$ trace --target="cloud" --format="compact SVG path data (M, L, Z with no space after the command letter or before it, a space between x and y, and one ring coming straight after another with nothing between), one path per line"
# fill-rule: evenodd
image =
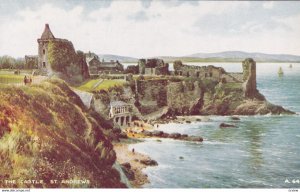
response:
M263 8L266 9L272 9L274 6L274 1L267 1L269 2L264 2L263 4Z
M234 50L292 53L299 53L300 45L291 42L297 42L300 33L299 29L300 17L296 16L300 9L300 5L296 2L283 3L268 10L264 9L261 2L216 2L200 1L196 3L190 2L184 2L146 1L119 1L114 1L104 4L92 1L87 1L69 4L65 2L56 4L51 1L47 3L42 3L38 6L24 6L23 9L19 9L13 14L3 14L0 18L5 18L0 24L0 55L7 54L15 56L20 56L37 53L37 40L41 35L45 23L49 23L52 31L56 37L68 39L72 41L76 49L101 53L108 53L139 57L146 57L162 55L185 55L197 52L212 52L236 49Z
M149 20L149 18L146 13L145 11L140 11L132 15L129 15L128 18L138 22L139 21L144 21Z

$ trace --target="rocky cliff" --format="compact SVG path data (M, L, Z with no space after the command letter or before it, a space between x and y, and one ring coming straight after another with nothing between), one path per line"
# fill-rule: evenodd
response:
M206 93L203 101L203 107L201 110L201 114L212 115L210 114L225 115L254 115L258 114L262 115L267 114L294 114L294 112L287 110L280 106L275 105L268 102L263 95L258 92L256 85L256 63L252 58L247 58L242 62L243 70L243 83L229 83L219 82L219 84Z
M58 187L62 188L67 187L107 187L112 188L127 187L120 180L120 174L112 167L116 159L116 155L112 145L105 134L106 131L100 117L87 111L78 96L62 81L53 80L37 85L16 87L0 85L0 98L1 96L0 108L0 187L15 187L46 188ZM6 183L5 180L15 180L15 183ZM56 184L53 180L57 180Z
M169 108L168 115L194 115L198 114L207 115L235 115L278 114L293 114L293 112L272 104L267 101L263 95L258 92L256 85L256 63L253 59L249 58L244 60L242 64L243 68L243 83L235 82L217 81L213 79L203 79L188 77L190 78L181 78L165 77L165 79L157 80L147 80L139 81L138 98L140 104L139 109L144 113L152 112L163 106L167 106ZM147 109L151 108L151 110L144 110Z
M199 112L197 108L201 99L202 95L201 87L197 81L192 81L188 80L184 81L177 79L173 79L164 78L160 79L144 80L138 81L137 98L138 108L142 114L146 115L154 112L163 107L168 107L168 113L173 115L178 114L183 114L187 115Z
M226 80L217 81L216 79L208 78L204 79L192 77L175 76L165 76L161 77L155 76L146 78L140 78L135 81L133 80L130 82L132 90L127 97L133 98L134 101L130 100L129 102L134 106L136 113L140 118L145 117L151 119L151 113L156 119L158 114L173 116L178 115L235 115L278 114L292 114L294 113L279 106L275 105L268 102L262 94L260 94L256 87L256 64L254 60L250 58L243 60L243 73L240 73L243 82L239 81L227 82ZM110 96L99 100L97 105L102 106L98 111L99 113L104 112L108 114L108 107L109 102L113 97L110 92ZM119 93L118 99L122 98L123 93ZM176 62L176 67L180 66L181 62ZM167 113L163 113L160 111L165 111L167 108ZM124 90L128 89L127 86Z

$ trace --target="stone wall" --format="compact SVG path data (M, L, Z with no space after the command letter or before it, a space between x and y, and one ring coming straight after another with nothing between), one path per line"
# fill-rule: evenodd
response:
M196 110L200 110L200 106L199 106L202 96L202 92L197 82L190 82L194 85L193 86L189 86L184 82L170 82L167 87L167 98L169 110L170 115L171 114L176 114L188 115L190 114L197 113Z
M168 67L169 67L168 63L163 63L165 62L161 59L139 59L138 64L139 70L139 74L154 75L168 75L169 73Z
M243 85L244 95L246 98L250 98L252 99L256 97L258 92L256 86L256 63L252 58L248 58L244 60L242 64L243 66L243 78L244 82Z
M184 65L179 62L179 61L175 61L177 62L174 62L174 70L175 68L174 74L177 75L181 76L198 78L203 79L209 79L217 81L220 81L223 74L225 74L225 70L224 69L220 67L208 66L196 66Z
M161 79L157 80L144 80L138 82L138 93L139 109L142 114L147 114L152 113L164 107L169 107L169 113L174 114L191 114L195 112L195 110L200 110L200 106L196 107L199 103L201 99L202 92L197 81L195 82L186 82L182 81L178 82L171 82L165 79Z
M145 68L144 71L145 69L145 74L148 75L155 75L155 68Z
M230 83L242 83L243 81L243 73L224 73L226 74L222 74L221 78L226 80L225 81L225 82Z
M138 99L139 105L140 103L139 110L140 110L142 114L146 114L151 113L155 111L160 107L167 106L167 96L166 98L167 93L167 89L168 81L165 79L155 79L151 80L143 80L137 81Z

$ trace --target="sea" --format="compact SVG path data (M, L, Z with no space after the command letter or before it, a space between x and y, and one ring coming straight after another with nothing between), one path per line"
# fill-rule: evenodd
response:
M144 185L143 188L300 188L300 118L299 114L300 110L300 63L292 63L292 68L290 68L290 63L257 63L257 88L271 103L282 106L297 113L296 115L285 115L239 116L240 121L233 121L230 116L209 116L210 121L206 122L194 122L190 124L177 124L173 123L160 125L159 130L170 133L177 132L192 135L202 136L204 140L202 143L179 141L168 139L160 139L161 142L153 138L129 146L137 151L148 155L158 162L158 166L148 167L142 171L148 175L150 183ZM229 72L242 72L242 67L241 63L188 63L195 65L211 65L220 66ZM219 129L220 123L236 124L237 128ZM281 77L278 74L279 67L282 67L284 73Z

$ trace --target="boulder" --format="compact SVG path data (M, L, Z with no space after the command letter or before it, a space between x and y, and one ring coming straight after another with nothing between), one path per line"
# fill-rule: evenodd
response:
M146 131L145 131L142 133L146 136L152 137L150 136L152 136L152 132Z
M140 164L141 163L148 166L157 166L158 165L157 161L150 159L143 159L145 160L140 160Z
M133 180L135 179L135 175L133 171L132 172L130 163L124 163L120 165L122 166L121 167L124 173L128 179L132 181Z
M203 140L203 138L199 136L190 136L188 137L184 140L197 142L202 142Z
M164 132L161 136L163 138L168 138L169 136L169 134Z
M239 121L241 119L238 117L232 116L234 117L231 117L232 120Z
M189 136L187 134L183 134L182 133L181 138L185 138Z
M221 128L235 128L236 126L231 124L223 123L222 123L218 126Z
M181 137L181 134L179 133L171 133L170 135L169 133L169 138L177 139Z
M124 139L128 138L126 133L122 132L119 134L119 138L123 138Z
M131 166L129 162L127 162L120 165L128 169L131 169Z
M152 134L153 136L160 137L162 134L163 136L163 131L153 131Z

